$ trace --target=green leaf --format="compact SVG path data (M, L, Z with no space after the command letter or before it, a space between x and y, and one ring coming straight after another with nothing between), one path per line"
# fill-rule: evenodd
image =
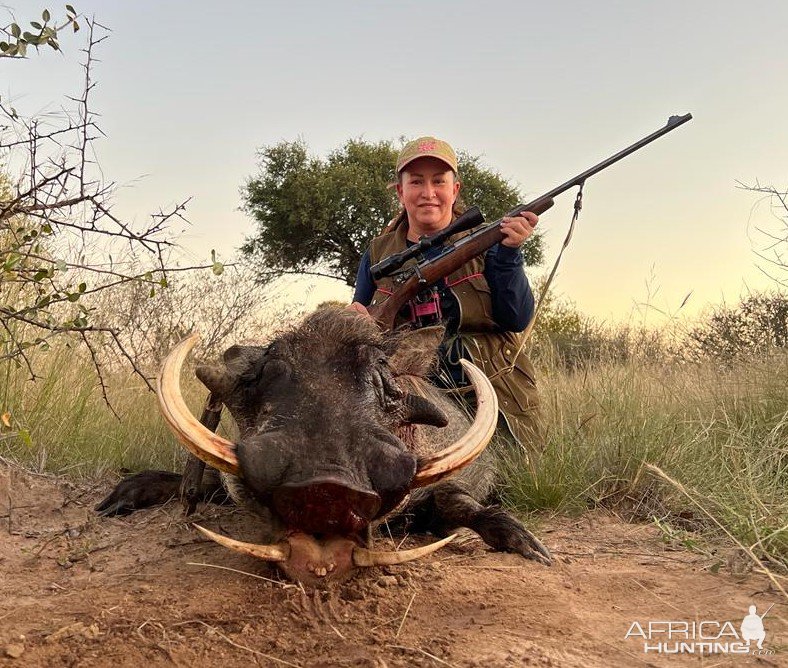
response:
M85 282L83 282L78 285L78 290L80 294L82 294L86 291L87 287Z
M49 223L42 224L41 231L47 234L52 234L53 230Z
M18 24L14 23L12 23L11 27L10 27L12 35L16 38L20 37L22 32L21 29Z
M8 51L10 47L9 43L4 41L0 41L0 51L4 52Z
M12 253L8 255L4 264L4 271L11 271L14 267L20 263L23 258L21 254Z
M218 262L214 262L212 266L212 272L217 276L221 275L222 274L224 270L224 266L222 263Z
M43 29L43 25L37 22L31 21L31 26L36 29L40 31Z
M156 291L155 292L155 287L151 287L149 295L149 298L151 298L155 297Z
M75 21L73 21L73 32L76 33L80 28L79 24Z
M38 271L37 271L35 275L33 277L33 281L38 282L39 282L48 277L49 277L49 273L47 269L42 269Z
M43 19L45 23L49 21L51 17L50 16L50 12L46 9L44 9L42 13L42 19Z
M26 429L21 429L18 433L19 438L26 447L32 448L33 444L32 438L29 431Z
M76 292L78 293L68 293L67 298L68 301L73 303L78 301L81 297L80 293Z
M159 285L163 288L167 288L168 286L168 282L166 278L162 278L161 280L160 278Z
M216 252L213 248L211 251L211 260L214 264L216 261Z
M57 41L51 38L47 43L48 43L50 47L57 51L61 50Z
M16 51L20 56L24 57L26 54L26 50L27 44L23 41L21 41L17 44Z
M55 265L57 269L57 270L62 272L67 270L67 265L65 261L61 259L60 259L56 261Z
M68 4L66 4L65 7L67 11L68 12L73 15L76 15L77 12L76 11L72 5Z

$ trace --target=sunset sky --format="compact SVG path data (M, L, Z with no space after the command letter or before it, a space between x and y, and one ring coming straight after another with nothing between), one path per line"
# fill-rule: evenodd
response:
M228 260L253 226L240 207L239 187L255 172L257 147L302 137L317 155L324 155L353 136L374 140L434 134L475 155L521 188L527 198L540 194L662 125L671 114L693 113L695 120L587 183L581 220L555 286L587 314L615 321L627 319L637 305L648 301L657 309L673 313L691 291L685 311L694 314L709 303L734 302L745 292L774 286L757 267L753 249L765 243L757 228L776 225L766 202L736 186L737 181L788 187L788 3L782 2L468 2L250 2L73 0L76 8L111 28L111 37L99 47L94 105L108 138L96 146L105 177L122 185L116 204L127 216L137 218L191 195L190 227L180 241L191 260L208 260L211 248ZM63 56L49 51L22 61L1 60L0 94L24 114L59 110L64 94L79 92L82 33L62 36ZM551 263L566 231L573 195L568 193L540 222ZM18 21L35 20L44 7L61 16L59 6L26 0L12 5ZM350 290L339 282L320 285L319 297L349 298ZM548 270L544 267L528 270L532 277Z

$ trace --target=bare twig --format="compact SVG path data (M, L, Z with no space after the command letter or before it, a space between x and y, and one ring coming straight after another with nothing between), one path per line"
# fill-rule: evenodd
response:
M194 566L209 567L233 572L269 582L270 583L275 584L285 589L292 588L298 588L297 585L290 583L282 582L269 578L255 574L229 567L207 563L193 562L187 562L187 565Z
M408 651L420 653L437 662L442 665L453 667L453 665L426 651L420 648L393 644L388 644L387 647Z
M399 637L401 631L407 618L407 616L411 608L413 602L416 596L416 592L414 592L406 609L401 622L394 637Z
M208 624L200 620L194 620L195 622L204 626L220 637L229 644L235 647L259 656L279 664L289 666L293 668L300 668L299 664L294 664L289 662L248 647L235 642L222 633L219 629Z

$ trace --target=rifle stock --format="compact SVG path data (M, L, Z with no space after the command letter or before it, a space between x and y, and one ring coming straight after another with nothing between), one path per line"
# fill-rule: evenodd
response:
M448 247L445 253L435 259L418 263L418 271L412 272L393 294L379 304L368 307L368 312L383 330L393 329L396 317L402 307L424 289L454 272L474 257L482 254L505 238L500 226L503 219L499 219ZM521 205L506 214L506 218L528 211L540 215L554 205L554 199L543 196L527 204Z

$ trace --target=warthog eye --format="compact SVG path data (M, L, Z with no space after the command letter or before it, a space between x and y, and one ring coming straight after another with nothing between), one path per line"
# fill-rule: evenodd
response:
M290 365L286 362L280 359L268 359L262 371L264 379L269 381L276 377L290 373L291 369Z
M403 397L404 393L397 385L387 369L374 369L369 373L367 382L371 384L380 405L386 411L392 411L397 409L399 400Z

